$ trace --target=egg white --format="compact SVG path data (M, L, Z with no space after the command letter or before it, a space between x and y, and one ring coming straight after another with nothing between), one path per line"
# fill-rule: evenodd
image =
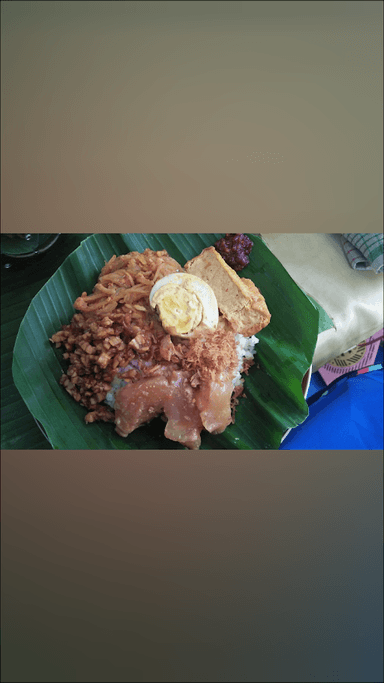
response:
M165 297L169 292L170 286L176 287L180 287L187 296L195 295L198 299L202 307L202 316L200 325L203 325L213 330L217 327L219 316L218 306L215 294L212 288L200 278L194 275L186 273L173 273L162 278L154 284L150 293L149 300L152 307L155 308L157 304L153 304L153 297L158 291L157 303L163 291ZM188 286L192 292L188 291Z

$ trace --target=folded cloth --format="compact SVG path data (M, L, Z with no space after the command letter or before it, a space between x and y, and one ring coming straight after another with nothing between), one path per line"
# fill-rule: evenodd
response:
M341 237L343 249L352 268L358 270L374 270L377 274L383 272L383 233L344 233Z

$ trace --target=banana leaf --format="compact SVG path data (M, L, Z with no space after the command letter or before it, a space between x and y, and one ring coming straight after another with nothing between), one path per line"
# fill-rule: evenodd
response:
M109 257L133 251L142 251L148 247L155 250L164 249L182 265L224 235L218 234L97 234L89 237L69 256L33 299L21 324L15 343L13 361L13 376L15 384L31 413L44 429L54 449L185 449L179 444L164 438L164 422L159 418L141 427L124 439L117 435L112 423L85 424L86 409L73 400L58 382L66 365L62 350L49 343L49 338L65 324L69 322L74 313L73 302L84 291L91 293L101 269ZM258 334L256 362L245 379L245 396L241 399L236 411L236 421L220 435L202 434L201 449L278 449L285 431L302 423L309 413L302 389L302 380L311 364L317 339L319 314L317 310L258 236L249 234L254 243L249 265L240 272L240 276L252 279L264 296L271 314L271 323Z

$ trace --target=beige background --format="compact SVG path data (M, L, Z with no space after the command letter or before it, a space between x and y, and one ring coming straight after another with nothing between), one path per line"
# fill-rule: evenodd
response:
M159 2L2 2L2 229L8 232L132 231L165 232L207 231L304 232L381 231L382 221L382 2Z
M382 454L378 452L205 452L186 458L174 453L74 451L61 452L7 451L2 454L4 476L2 538L3 625L2 680L75 683L100 682L272 682L285 681L298 683L382 681Z

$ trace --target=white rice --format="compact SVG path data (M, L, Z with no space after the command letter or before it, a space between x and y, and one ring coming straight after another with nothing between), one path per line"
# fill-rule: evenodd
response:
M239 362L233 380L233 386L235 387L244 383L244 379L241 375L243 367L244 361L252 359L255 354L255 346L259 341L256 336L246 337L240 334L236 334L235 337ZM116 392L121 388L127 384L127 381L122 379L116 374L111 383L111 389L106 396L105 401L110 408L114 409ZM132 361L123 371L137 367L137 361Z
M240 376L242 371L243 365L245 360L249 360L253 358L255 354L255 346L259 341L256 336L246 337L240 334L236 334L235 337L236 344L239 361L238 367L235 374L233 379L233 383L234 387L244 383L244 378Z
M117 391L128 383L124 380L119 378L116 374L111 383L111 387L110 391L106 394L105 402L110 408L114 409L115 405L115 396Z

